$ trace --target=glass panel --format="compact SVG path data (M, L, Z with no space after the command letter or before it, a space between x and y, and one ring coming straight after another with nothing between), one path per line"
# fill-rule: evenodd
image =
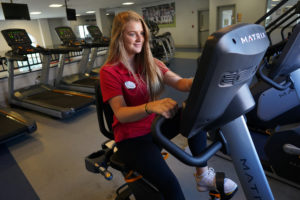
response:
M272 21L273 21L278 18L278 17L284 13L298 2L298 0L290 0L288 1L276 11L273 14L266 18L266 27ZM280 1L281 0L268 0L267 3L267 8L266 12L267 12L277 5ZM286 23L282 25L283 27ZM299 20L296 22L299 23ZM294 26L296 24L295 22Z
M223 10L222 13L222 28L226 27L227 26L232 25L232 18L233 12L230 8L230 10Z

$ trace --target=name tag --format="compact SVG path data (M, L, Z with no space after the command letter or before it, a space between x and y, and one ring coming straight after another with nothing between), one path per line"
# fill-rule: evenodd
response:
M135 83L131 81L126 81L125 84L126 88L129 89L135 89L136 87Z

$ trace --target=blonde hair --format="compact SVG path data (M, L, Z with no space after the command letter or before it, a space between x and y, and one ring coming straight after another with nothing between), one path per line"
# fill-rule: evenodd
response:
M143 47L141 52L135 56L135 65L143 67L138 71L143 78L144 76L151 100L155 100L163 90L163 86L162 73L155 61L151 52L149 43L150 35L148 27L143 19L140 15L133 11L126 11L122 12L115 16L112 27L111 38L107 60L106 60L105 64L112 64L122 62L131 73L137 81L138 80L134 72L129 66L127 55L124 45L123 38L123 33L126 24L130 21L140 21L143 27L144 31L144 40Z

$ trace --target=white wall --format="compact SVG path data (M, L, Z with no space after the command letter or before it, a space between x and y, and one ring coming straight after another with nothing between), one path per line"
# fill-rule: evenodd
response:
M164 28L160 28L160 33L171 32L177 47L198 47L198 10L209 10L209 30L210 34L216 31L217 21L217 7L219 6L236 4L236 13L242 13L242 21L239 23L253 23L260 17L265 14L266 8L266 0L253 0L249 1L243 0L163 0L155 3L150 3L132 7L129 8L135 11L142 15L142 8L156 5L160 5L166 3L175 2L176 22L176 27ZM113 8L108 10L109 12L113 12L116 14L122 11L129 10L123 7L121 8ZM99 25L102 23L98 21L101 17L101 16L97 18L97 23ZM100 28L106 29L106 27L102 27Z
M42 41L43 43L39 45L42 46L46 48L52 47L53 43L49 27L48 19L39 19L38 22L39 27L41 34L40 32L42 39Z
M209 10L209 4L208 0L175 0L176 25L176 27L160 28L159 34L166 32L170 32L174 39L176 47L198 47L198 10ZM166 3L175 2L173 1L161 1L158 3L151 3L136 7L135 11L142 15L142 8L156 5L160 5Z
M262 16L266 13L266 0L253 0L249 1L243 0L209 0L209 17L210 21L209 30L210 34L216 31L217 27L217 7L220 6L229 5L233 5L233 3L236 7L236 14L241 12L242 16L242 19L240 23L254 23Z
M110 37L111 33L113 18L114 20L114 15L106 15L106 12L102 12L104 11L100 12L100 15L102 23L102 32L103 36Z
M77 26L82 25L96 25L96 19L95 15L85 15L87 16L83 16L77 17L77 20L75 21L70 21L70 25L69 26L71 27L75 34L78 38L80 37L79 30L77 27Z

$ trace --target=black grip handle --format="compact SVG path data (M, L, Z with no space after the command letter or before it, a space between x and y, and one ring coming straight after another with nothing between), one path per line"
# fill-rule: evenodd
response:
M172 142L172 141L165 137L161 131L161 128L166 119L162 116L158 116L155 120L152 125L152 133L153 135L162 146L164 148L182 162L188 165L193 166L203 166L203 164L207 162L210 158L222 148L222 143L219 141L217 141L208 146L200 155L196 156L195 157L189 154Z
M278 90L285 90L290 87L291 87L292 83L287 79L285 83L282 85L277 83L265 75L264 76L263 70L266 64L267 63L265 63L261 65L258 71L259 74L262 80L271 86Z

